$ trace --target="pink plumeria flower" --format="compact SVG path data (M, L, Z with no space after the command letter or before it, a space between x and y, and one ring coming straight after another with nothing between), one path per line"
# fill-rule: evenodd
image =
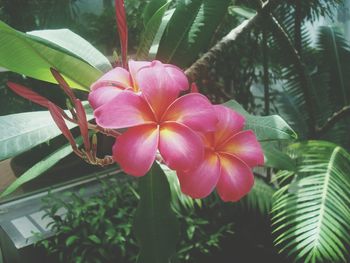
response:
M143 67L148 66L153 62L143 61L136 61L130 60L128 64L129 71L121 67L117 67L111 70L105 74L94 83L90 87L91 91L89 95L89 102L93 109L96 109L100 106L110 101L121 92L127 90L132 91L136 93L141 93L140 86L137 77L137 72ZM176 86L173 88L183 90L188 88L188 82L186 77L179 68L173 65L164 64L164 68L168 75L171 80L171 85Z
M204 146L200 135L195 131L207 132L215 130L217 119L215 111L213 107L206 97L200 94L192 93L178 98L181 91L188 89L188 82L183 72L175 67L170 67L158 61L154 61L148 65L141 67L134 75L133 83L137 83L138 87L141 91L140 95L128 90L120 93L94 111L97 124L102 127L110 129L116 129L129 128L122 135L118 136L113 147L113 156L116 161L126 173L136 176L142 176L149 170L156 157L158 149L164 161L173 170L185 170L192 169L200 163L204 156Z
M213 190L216 187L218 193L222 200L227 201L237 201L249 192L254 183L254 177L252 171L252 167L264 164L264 157L261 147L252 131L248 130L243 131L244 124L245 120L243 116L224 106L218 105L214 106L218 119L217 128L215 132L209 132L204 135L204 140L206 147L204 161L197 167L193 170L181 171L177 172L181 186L182 192L194 198L202 198L208 196Z

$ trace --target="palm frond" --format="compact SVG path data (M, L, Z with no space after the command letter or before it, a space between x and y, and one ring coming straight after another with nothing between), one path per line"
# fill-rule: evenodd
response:
M327 95L328 105L323 102L318 114L325 117L320 121L320 125L324 124L328 117L329 117L343 107L350 105L350 74L349 76L350 68L350 48L349 44L345 39L342 34L338 32L336 28L328 26L320 27L317 45L320 58L320 63L318 71L327 73L329 78L325 80L327 85ZM323 135L322 139L326 139L348 148L350 147L350 140L348 136L350 124L349 120L344 119L338 123L331 129L327 133ZM325 106L329 109L325 112Z
M300 164L295 179L276 192L272 212L274 213L273 220L273 228L276 235L275 244L290 256L294 256L296 261L309 262L346 262L349 258L350 234L350 176L350 155L341 147L328 142L318 141L308 141L310 142L293 144L289 148L291 155L296 156Z
M265 182L262 178L256 177L255 178L254 186L247 196L240 200L238 204L242 208L250 212L253 211L258 211L260 215L267 218L271 210L272 204L272 199L273 195L275 192L275 188L269 184Z

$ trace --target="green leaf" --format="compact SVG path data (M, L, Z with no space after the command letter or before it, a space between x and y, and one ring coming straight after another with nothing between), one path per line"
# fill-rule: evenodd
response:
M90 235L89 234L88 239L97 244L101 244L102 242L100 238L99 238L95 235Z
M63 158L67 156L71 153L73 152L72 148L70 144L66 144L37 163L28 170L12 183L5 191L1 193L0 198L10 194L25 183L30 181L36 178L53 166L57 163ZM76 141L78 145L81 144L82 140L80 136Z
M71 31L67 29L59 29L55 30L41 30L26 32L29 34L40 38L48 41L61 47L67 51L65 52L70 52L81 59L100 71L105 72L113 68L112 66L107 58L87 41L78 35ZM44 44L47 42L45 41L42 43Z
M249 211L259 211L259 212L263 217L267 217L269 214L271 210L272 204L272 198L275 192L275 188L267 183L262 179L258 177L255 177L255 180L254 185L252 189L249 193L249 194L239 201L239 205L240 205L244 208Z
M157 58L164 62L170 62L173 58L182 41L184 40L196 17L200 7L202 3L202 0L194 0L190 1L184 0L180 0L177 4L175 11L170 20L167 26L159 45L158 53L157 54Z
M148 57L149 51L153 42L162 22L162 19L170 3L170 1L169 1L159 8L149 20L146 26L145 30L142 34L141 41L138 48L136 56L140 60L149 58Z
M67 238L66 241L66 246L71 246L74 242L78 240L80 238L77 236L71 236Z
M171 191L171 204L173 209L177 212L181 212L183 209L193 211L196 203L199 206L201 206L201 199L193 199L190 197L186 195L181 192L180 184L177 177L176 172L170 169L165 165L160 165L167 177Z
M262 142L261 145L262 146L265 158L264 166L274 168L281 170L295 171L296 169L296 162L285 153L279 149L277 143L273 142Z
M236 14L245 18L248 19L252 18L255 14L256 16L256 11L252 9L243 6L239 6L233 5L234 6L230 6L228 10L229 10L229 14L234 15L232 14Z
M171 18L175 11L175 7L171 9L166 11L163 17L160 25L158 31L155 36L148 55L149 59L155 59L156 57L157 51L158 53L159 44L167 26Z
M7 115L5 116L0 116L0 161L17 155L55 137L61 134L61 132L53 120L49 112L50 111L40 111L36 112L31 112ZM72 128L77 125L67 122L67 127ZM90 120L93 118L93 114L88 114L86 119Z
M294 180L276 192L272 212L274 213L273 220L273 230L276 235L275 245L281 248L280 252L285 252L297 261L306 262L346 262L349 255L348 248L350 244L350 192L350 154L341 147L331 143L322 141L307 141L309 142L294 144L289 147L290 155L295 157L299 164L297 174ZM286 174L288 180L290 175Z
M147 5L144 10L143 16L144 22L144 24L147 28L147 25L154 15L159 9L167 3L167 0L151 0ZM172 0L168 1L171 2L171 1Z
M200 53L205 51L208 49L217 28L227 12L227 8L229 4L230 0L219 0L215 1L209 0L204 0L200 1L181 1L168 25L165 35L160 44L158 57L181 67L187 67L197 58ZM190 15L189 12L193 12Z
M88 91L91 84L102 75L101 71L93 67L72 54L71 52L66 52L63 48L44 39L17 31L0 21L0 67L3 67L11 71L37 79L54 83L57 83L50 71L51 67L55 68L64 75L69 85L73 88Z
M137 263L164 263L169 262L169 258L175 253L175 248L177 240L179 236L179 226L175 214L171 209L170 200L171 196L170 189L166 176L158 164L154 163L147 175L139 179L139 189L140 199L138 207L135 214L134 223L134 230L139 244L141 248Z
M297 134L293 130L281 117L276 115L268 116L255 116L250 114L246 111L243 108L239 103L234 100L230 100L223 105L236 111L241 114L246 118L246 122L245 129L250 129L254 131L259 141L283 140L284 139L297 139Z

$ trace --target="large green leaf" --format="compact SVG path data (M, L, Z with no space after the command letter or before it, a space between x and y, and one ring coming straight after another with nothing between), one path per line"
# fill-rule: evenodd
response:
M151 0L147 5L144 10L143 15L144 24L147 28L147 25L154 15L160 8L166 4L167 0Z
M171 191L171 203L173 210L180 213L184 210L194 211L195 205L196 203L199 208L201 205L201 199L194 199L182 193L177 175L176 176L176 171L170 169L165 165L161 165L162 170L163 170L167 177Z
M280 140L287 139L297 139L297 134L293 130L281 117L276 115L268 116L255 116L250 114L246 111L243 108L239 103L234 100L230 100L224 104L226 106L234 110L243 115L246 119L246 123L245 128L253 130L260 141Z
M229 0L203 0L201 1L182 1L177 8L170 22L159 48L159 57L164 59L166 56L166 60L182 67L188 66L198 57L199 53L207 50L218 26L221 22L227 12L227 9L230 2ZM188 14L189 10L193 14ZM165 55L169 53L169 57Z
M5 191L1 193L0 198L1 198L10 194L25 183L35 179L57 163L63 158L67 156L71 153L73 152L72 148L70 144L65 145L54 152L50 154L39 162L37 163L29 169L11 184ZM79 138L75 141L79 144L83 143L82 142L82 138Z
M61 73L65 76L68 83L71 87L87 91L92 83L102 75L101 71L93 67L65 49L44 39L17 31L0 21L0 67L4 67L11 71L41 80L50 82L57 83L50 71L50 67L56 68Z
M40 39L44 39L63 48L68 52L70 52L81 59L88 63L95 68L103 72L105 72L113 68L112 66L107 58L87 41L78 35L71 31L67 29L59 29L55 30L41 30L26 32L28 34L39 37ZM46 44L46 41L42 43Z
M296 169L296 165L295 160L294 160L281 150L279 148L277 143L275 142L262 142L261 145L262 146L265 158L264 166L274 168L281 170L286 170L293 171Z
M158 31L162 22L162 19L170 3L170 1L169 1L159 8L149 20L143 33L141 39L137 52L136 57L141 60L147 59L149 54L149 51Z
M36 112L31 112L7 115L5 116L0 116L0 161L17 155L55 137L61 134L61 132L57 127L50 114L49 111L40 111ZM68 127L72 128L77 125L67 122ZM89 114L87 115L88 121L92 119L94 115Z
M275 193L275 201L273 205L273 227L276 235L275 244L297 261L306 262L348 262L349 258L350 232L350 176L350 155L342 148L332 143L321 141L311 141L304 143L298 143L290 146L290 155L295 157L300 164L295 179Z
M214 1L210 0L203 0L199 10L195 19L192 25L184 39L180 45L173 58L171 62L175 64L183 67L187 67L191 65L198 57L201 52L207 51L210 46L212 40L218 27L227 13L228 6L230 2L229 0L218 0Z
M157 56L158 59L164 62L170 62L173 58L181 43L186 37L197 15L203 0L194 0L190 1L184 0L180 0L177 4L175 11L170 20L163 35L159 45Z
M171 197L169 185L166 176L158 164L154 163L147 175L139 179L139 190L140 198L139 205L136 211L134 221L134 230L141 249L138 259L138 263L168 263L170 258L175 252L175 248L179 233L179 226L175 215L171 208L170 202Z

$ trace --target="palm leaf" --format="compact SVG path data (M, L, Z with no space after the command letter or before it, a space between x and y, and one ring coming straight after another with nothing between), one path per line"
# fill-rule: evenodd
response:
M328 142L318 141L310 141L306 143L297 143L289 147L290 154L295 157L299 163L297 174L294 180L276 192L273 207L273 222L274 232L277 236L274 243L290 256L294 256L295 260L299 260L303 262L347 262L348 248L350 244L350 195L349 191L350 185L350 155L341 147Z
M275 188L269 184L265 182L262 178L256 177L255 178L254 186L247 196L240 200L238 204L243 208L247 210L248 211L257 211L266 218L268 216L271 210L272 204L272 198L275 191Z
M328 78L325 82L327 86L328 111L325 111L325 106L320 108L320 114L325 116L320 124L321 125L335 112L341 109L342 107L350 105L350 91L349 87L350 83L350 76L348 73L350 70L350 48L348 43L345 39L335 28L327 26L328 27L320 27L317 45L320 56L320 62L319 71L328 73ZM341 145L348 147L350 146L350 140L343 138L348 138L349 126L350 122L345 119L337 123L333 128L323 135L322 139L326 139Z
M187 66L195 60L199 54L208 48L213 35L218 26L227 12L229 1L227 0L219 0L215 1L209 0L193 0L191 1L181 0L177 6L175 11L166 29L159 46L157 57L162 60L168 62L184 67Z

